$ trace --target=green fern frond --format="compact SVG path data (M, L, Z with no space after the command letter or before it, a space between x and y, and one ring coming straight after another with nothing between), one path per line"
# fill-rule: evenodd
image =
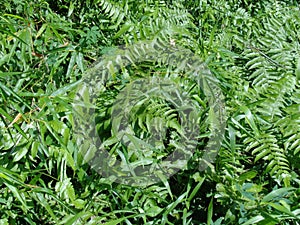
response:
M250 151L255 157L254 162L261 161L265 161L267 164L265 168L266 172L270 173L271 176L274 175L278 177L283 174L289 174L290 169L288 160L286 154L285 150L280 147L278 143L279 141L275 135L268 132L263 132L260 137L256 137L255 139L250 137L245 139L244 144L248 145L245 151Z
M128 10L128 6L127 1L116 2L112 3L111 1L107 0L100 0L99 5L103 10L104 15L106 15L111 21L111 22L115 24L110 28L117 28L125 19L125 17L130 17L130 11Z
M126 43L132 43L141 40L152 40L156 38L161 38L166 41L172 38L177 39L171 35L175 33L169 30L176 30L183 35L188 36L191 41L193 37L187 29L193 28L192 17L184 7L179 7L181 3L177 3L177 7L168 5L165 1L142 1L137 4L135 2L119 1L113 3L107 0L100 0L100 5L103 10L105 15L109 18L111 23L113 24L109 29L118 29L114 37L115 39L121 37L125 40ZM133 10L134 8L135 15L130 14Z
M284 145L284 149L289 152L293 152L294 155L297 155L300 151L300 104L293 104L285 109L285 113L287 114L276 123L276 126L278 126L282 134L284 141L283 139Z

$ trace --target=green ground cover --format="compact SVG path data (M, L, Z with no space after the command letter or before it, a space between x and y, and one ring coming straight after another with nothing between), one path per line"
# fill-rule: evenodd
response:
M22 0L2 0L0 4L0 205L0 224L104 224L108 225L121 224L198 224L275 224L300 224L300 88L300 9L297 1L205 0L201 1L125 0L110 1L106 0L61 0L57 1L43 0L30 1ZM169 178L145 187L135 187L114 182L94 171L84 159L86 153L77 144L74 116L72 106L77 88L85 74L103 55L117 55L117 45L130 46L145 40L169 43L189 50L203 61L217 79L225 101L226 118L225 133L216 160L205 170L199 170L199 163L207 140L205 135L199 138L194 154L185 168ZM168 68L158 63L143 62L122 69L123 75L110 80L103 94L97 98L97 129L103 141L118 153L125 149L112 142L114 134L110 118L105 114L111 110L113 101L125 84L140 77L153 77L171 73ZM198 123L208 117L208 101L201 91L193 89L193 84L184 78L184 74L178 73L175 77L203 108ZM174 112L166 103L155 100L152 106L169 115ZM139 135L143 135L141 121L147 121L145 110L132 119L138 126ZM158 157L163 157L173 149L161 146L161 150L154 154ZM180 132L181 124L172 123L170 130ZM210 135L210 130L201 125L199 133ZM164 118L164 124L171 124L176 115ZM134 162L137 158L129 158L125 160Z

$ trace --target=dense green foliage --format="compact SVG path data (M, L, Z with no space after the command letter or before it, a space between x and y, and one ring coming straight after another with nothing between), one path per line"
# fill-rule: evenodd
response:
M50 1L2 0L0 4L0 174L0 224L180 224L299 224L300 218L300 88L300 9L296 1L248 1L244 0L162 1L152 0L130 1L89 0L85 1L73 0ZM205 140L205 135L199 141L197 149L187 167L172 177L147 187L133 187L112 182L91 169L84 159L85 153L76 143L72 105L76 88L87 70L104 54L115 54L115 46L130 45L144 40L168 42L173 39L176 44L190 50L201 58L219 81L225 100L227 118L225 135L215 163L206 170L200 171L198 166ZM103 140L111 140L113 133L109 118L101 113L111 110L111 102L128 81L139 77L160 76L170 70L157 63L141 63L122 71L127 74L110 81L107 90L97 101L99 115L97 128ZM207 100L201 91L192 89L192 84L185 82L185 87L198 96L201 112L198 119L206 118ZM171 111L164 102L156 101L154 108L158 105L163 112ZM201 127L202 134L209 133L206 126ZM159 156L173 149L162 149ZM172 121L177 115L165 118Z

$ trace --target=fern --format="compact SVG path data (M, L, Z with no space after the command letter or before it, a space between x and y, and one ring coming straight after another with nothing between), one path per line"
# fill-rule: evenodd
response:
M299 89L298 81L295 75L295 62L299 53L298 34L293 31L289 33L295 27L299 26L299 20L294 19L296 15L294 12L288 15L281 13L281 5L277 5L276 11L269 7L265 14L259 14L259 19L262 23L257 23L242 9L234 13L236 19L243 18L242 23L246 25L245 29L249 34L235 34L235 39L243 39L244 45L237 44L238 47L244 47L242 54L245 64L244 77L238 77L230 78L234 82L240 82L245 85L235 87L238 95L237 99L233 100L233 104L246 105L252 114L249 118L243 111L243 116L237 112L237 120L234 119L234 126L243 126L246 133L240 137L243 143L247 146L246 150L250 152L254 155L254 163L258 162L265 162L264 171L282 180L284 177L289 176L290 166L290 153L294 154L299 152L299 120L294 118L299 117L299 110L297 110L297 101L290 99L297 94ZM252 38L254 34L260 38L254 39ZM289 185L288 177L284 184ZM237 24L241 23L238 19ZM292 108L295 109L292 114ZM242 79L246 78L247 82ZM245 118L243 121L239 119Z
M289 166L289 162L287 158L285 150L278 145L278 137L277 137L269 131L268 133L262 132L259 137L256 137L256 139L252 138L246 138L244 142L247 146L246 151L251 151L252 154L256 155L254 162L261 160L267 161L268 163L265 169L265 171L270 173L270 175L276 175L276 177L278 177L283 174L288 175L290 170Z
M149 164L154 163L151 167L151 171L157 167L157 162L153 161L151 156L156 155L158 161L162 160L167 157L160 165L165 174L173 174L187 158L191 157L191 152L196 148L198 135L203 132L196 129L200 124L201 114L210 120L212 141L206 147L212 151L205 153L203 158L207 162L212 161L216 155L217 150L220 143L224 123L222 103L222 96L216 85L216 81L199 61L198 57L185 49L170 46L158 40L148 42L138 43L124 50L118 49L106 56L87 73L83 80L76 97L75 111L80 115L78 123L78 135L77 142L81 148L81 153L90 164L99 171L107 171L106 166L108 162L121 170L134 175L134 180L127 176L126 182L136 182L137 177L146 178L140 175L147 173ZM92 125L94 116L85 119L84 114L93 115L93 108L88 108L95 104L94 95L100 91L102 100L107 99L109 103L104 106L100 104L98 120L105 121L104 124L108 124L107 133L111 126L111 134L102 139L103 144L100 150L96 151L99 140ZM147 67L150 61L156 62L154 65L157 69L163 65L169 64L168 68L163 68L155 72L154 76L147 74L140 82L134 68ZM141 138L148 140L152 143L158 137L152 136L162 132L164 126L167 132L162 136L163 142L154 144L154 148ZM111 94L118 96L113 106L109 104ZM110 147L112 155L108 156L103 146ZM210 100L206 102L201 100L202 93ZM99 155L101 159L112 158L107 162L98 161ZM107 111L112 112L113 120L107 117ZM206 116L205 110L208 104L211 108ZM157 78L162 80L161 87L157 83ZM199 89L195 83L201 85L203 93ZM106 90L110 91L108 97L104 96ZM109 90L108 85L112 85L113 89ZM125 116L120 114L125 109ZM168 155L171 150L175 150L172 154ZM115 159L121 159L118 164ZM139 175L135 173L138 167ZM86 137L91 136L91 141ZM107 110L107 106L113 108ZM156 55L160 56L157 61ZM122 71L121 75L118 71Z
M123 1L118 1L113 3L107 0L101 0L99 5L104 10L104 14L114 23L109 29L117 29L114 37L115 39L120 37L127 43L133 43L140 40L151 40L159 38L168 42L170 38L177 39L171 30L176 30L180 33L188 37L192 40L192 34L187 30L191 28L195 29L192 22L191 23L192 17L180 3L175 6L170 7L163 1L142 1L137 4L135 2ZM130 11L135 11L135 15L131 15Z
M112 2L108 0L100 0L99 3L99 5L103 10L104 15L106 15L106 17L110 19L110 22L114 24L114 25L109 28L114 29L118 27L123 21L124 19L126 22L126 18L130 18L131 17L127 1Z
M284 149L287 151L292 152L295 156L299 155L300 149L300 132L299 134L300 126L300 117L299 113L300 111L299 104L299 100L295 98L296 102L295 103L290 105L290 106L285 108L284 111L285 112L283 117L277 121L276 125L280 130L283 136L284 140ZM296 92L295 91L294 96L299 94L300 93Z

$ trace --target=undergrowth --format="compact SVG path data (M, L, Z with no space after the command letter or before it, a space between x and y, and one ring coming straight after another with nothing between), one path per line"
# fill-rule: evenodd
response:
M299 87L300 71L300 24L299 7L297 1L251 1L241 0L169 1L143 0L138 2L126 0L111 1L107 0L67 0L61 1L39 0L32 2L21 0L5 0L0 3L0 149L0 224L171 224L300 224L300 178L300 91ZM193 156L186 167L170 178L147 187L134 187L113 182L94 171L85 160L81 148L77 144L72 105L77 87L88 70L96 64L101 56L117 54L117 45L129 46L145 40L157 42L165 42L188 49L200 58L218 80L224 97L227 116L225 134L216 160L206 171L199 170L199 162L207 140L205 136L199 139ZM115 134L110 119L112 102L129 81L142 77L153 77L171 73L169 69L155 63L142 62L136 65L123 68L121 77L106 84L106 91L98 99L97 128L102 140L112 140ZM173 149L166 147L175 133L180 131L177 115L168 103L156 100L148 103L149 111L145 110L131 121L137 125L136 132L143 136L143 124L148 127L145 114L155 115L156 108L171 116L163 118L165 124L177 123L176 128L169 126L169 136L156 156L163 157ZM174 73L175 77L195 96L199 104L199 120L205 120L209 106L201 91L193 89L193 84L183 81L182 73ZM200 126L202 134L209 132L205 126ZM123 148L111 143L112 150Z

